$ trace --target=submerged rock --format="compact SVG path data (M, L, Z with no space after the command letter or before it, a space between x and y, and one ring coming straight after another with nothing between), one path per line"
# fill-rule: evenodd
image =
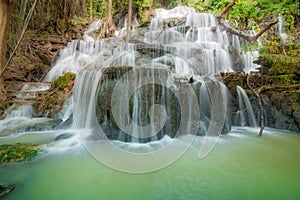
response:
M55 141L61 140L68 139L74 136L76 134L72 133L65 133L58 135L55 139Z
M14 189L15 189L16 185L12 184L0 184L0 199L4 198L5 197Z

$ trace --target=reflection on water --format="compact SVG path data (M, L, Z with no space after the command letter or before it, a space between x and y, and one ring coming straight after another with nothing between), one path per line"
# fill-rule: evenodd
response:
M300 148L300 136L290 133L282 133L277 130L267 129L262 137L257 137L258 128L234 127L231 133L222 136L213 151L204 159L198 159L198 153L204 137L197 137L192 146L179 160L170 166L156 172L141 174L127 174L110 169L96 160L80 145L75 137L65 140L65 148L62 141L57 141L45 149L49 153L34 161L26 164L20 164L8 165L0 167L0 177L1 183L13 183L18 186L6 199L138 199L296 199L300 197L299 172L300 160L299 156ZM116 142L123 148L130 148L124 143ZM58 135L54 132L45 132L50 138L51 134ZM32 133L29 138L35 140ZM131 148L138 149L139 145ZM40 133L35 136L40 138ZM123 158L125 164L127 158Z

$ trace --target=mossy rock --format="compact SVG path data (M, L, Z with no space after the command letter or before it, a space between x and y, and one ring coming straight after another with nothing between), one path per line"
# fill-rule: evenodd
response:
M10 163L21 162L25 162L34 159L38 154L39 153L42 146L43 145L37 144L29 144L21 143L17 143L15 144L6 144L0 145L0 164Z
M43 93L40 97L40 101L34 104L35 110L40 111L39 114L40 116L55 117L56 113L60 111L65 102L71 95L76 76L74 73L69 72L64 75L57 78L54 82L53 87L49 90Z
M59 89L63 89L68 86L69 82L75 79L76 78L76 74L69 72L65 74L64 75L57 78L54 82L54 87Z

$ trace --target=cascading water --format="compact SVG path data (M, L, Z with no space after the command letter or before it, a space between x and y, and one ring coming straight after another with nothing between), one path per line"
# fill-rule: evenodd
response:
M66 102L64 110L58 114L58 118L64 122L72 116L71 108L77 128L81 130L93 130L84 132L83 138L96 139L105 138L130 142L148 142L161 139L165 136L176 137L187 134L209 135L229 132L231 128L230 109L227 109L229 100L227 88L213 76L221 72L231 72L234 68L228 46L233 45L239 51L241 45L239 39L234 36L230 43L226 32L219 28L214 16L203 13L196 13L194 9L179 7L169 11L158 9L148 29L132 30L131 34L135 38L126 44L121 37L98 40L94 39L94 30L100 27L102 23L100 20L93 23L90 29L85 32L84 41L77 40L70 42L66 48L61 51L59 59L44 79L45 82L54 80L59 76L67 72L72 72L77 74L73 98ZM171 17L178 17L186 23L178 27L169 27L166 19ZM243 68L249 70L255 68L247 65L249 59L244 58ZM256 126L250 122L249 126Z
M84 138L105 138L133 142L147 142L163 138L166 134L176 138L180 126L183 115L189 123L184 125L185 129L184 134L189 134L196 128L197 134L205 135L211 132L225 133L230 131L231 123L229 111L227 104L228 100L226 87L212 76L221 72L228 72L233 71L232 59L228 50L229 42L226 32L220 30L213 15L201 13L197 13L193 10L186 10L186 25L182 28L165 28L164 23L166 16L163 10L158 10L150 25L149 31L141 31L132 43L122 43L118 46L110 45L111 40L105 40L90 42L89 47L96 48L89 51L94 59L90 59L88 63L79 66L72 71L78 73L74 90L75 120L79 129L98 130L84 136ZM184 89L188 87L193 88L193 92L197 96L198 102L193 102L188 98L184 98ZM197 123L191 119L193 107L197 107L200 111ZM118 101L115 101L113 95L121 79L123 89L119 91ZM157 114L157 110L153 108L158 103L165 112L166 118ZM74 55L78 54L77 50L71 50L73 62L79 59ZM222 128L212 127L214 121L223 123L218 125ZM240 46L239 41L235 38L235 45ZM159 125L158 121L164 121L164 126ZM168 86L160 80L168 80ZM101 48L94 44L97 43L101 44ZM222 117L218 120L217 112ZM146 84L144 80L152 80ZM176 15L174 9L171 15ZM256 126L253 122L249 126ZM150 131L145 131L146 126ZM245 69L249 67L244 64ZM181 108L182 104L186 107ZM105 54L106 57L100 56ZM217 91L220 95L215 94ZM138 38L142 38L141 42ZM84 52L83 48L80 52Z
M282 43L286 43L287 37L287 35L284 31L284 16L283 18L282 14L279 13L278 16L279 20L278 25L278 32L281 39Z
M230 46L235 47L240 53L244 44L238 37L233 35L230 41L226 32L221 29L213 15L204 13L196 13L195 8L177 7L171 10L157 9L154 17L151 21L149 28L132 30L130 34L133 40L126 44L122 39L124 34L116 34L116 38L97 40L95 31L103 24L101 20L95 21L84 34L84 40L75 40L69 43L67 47L61 51L59 58L44 79L45 82L50 82L67 72L72 72L77 74L73 98L66 102L62 111L56 116L64 122L73 117L72 110L76 109L74 116L78 121L77 125L79 129L94 129L101 126L104 130L104 134L100 137L106 137L110 139L135 142L146 142L160 139L167 135L175 138L180 126L183 115L190 120L193 108L189 107L181 108L181 105L191 105L199 108L199 121L185 125L185 130L196 129L198 135L207 135L212 129L211 123L215 121L215 103L220 104L220 99L225 102L229 101L226 87L212 76L222 72L230 72L235 70L232 56L229 50ZM122 103L129 101L127 111L120 106L116 112L120 113L124 112L121 122L130 126L130 130L120 126L114 119L112 111L116 105L111 105L111 96L119 78L123 81L125 93L135 88L130 97L126 97L126 94L120 94L118 98L124 99ZM241 53L242 63L241 70L248 73L260 66L252 63L259 53L256 51ZM228 117L230 110L222 107L228 107L227 103L219 107L225 119L219 131L224 133L230 131L231 121ZM192 87L198 102L192 104L191 98L183 98L184 91L188 87ZM159 104L167 116L165 120L156 113L155 104ZM180 18L180 26L170 28L170 18ZM35 93L31 93L29 87L22 89L27 98L35 98ZM148 124L150 134L156 131L157 135L141 133ZM126 74L132 70L135 74L126 78ZM126 27L119 27L119 33L123 33ZM165 123L162 128L157 121L161 120ZM143 79L153 81L145 85ZM33 90L45 90L49 88L33 88ZM238 89L239 95L247 98L242 92ZM215 99L218 90L222 95ZM28 115L32 116L33 111L27 111ZM243 123L243 114L239 120ZM254 122L246 125L255 126Z
M236 121L238 126L246 126L257 127L256 119L255 118L251 104L246 93L244 89L239 86L237 86L236 89L237 89L238 99L238 105L239 109L237 113L237 119Z
M236 48L241 55L242 61L242 69L239 70L241 70L245 73L248 74L251 72L257 72L258 70L261 66L257 64L254 63L255 59L256 61L259 55L259 51L254 49L247 50L245 49L247 44L244 40L241 44L239 37L235 35L232 35L232 46ZM261 46L261 42L259 38L258 40L258 44L259 48ZM252 30L250 34L254 35L257 33L253 31Z
M44 79L45 82L51 82L67 72L77 73L81 70L87 65L91 63L104 57L109 56L105 50L104 51L105 47L101 41L84 41L74 40L69 43L67 47L60 52L59 58L53 67L48 73Z
M31 104L27 104L22 106L17 109L13 108L7 110L5 114L5 118L7 119L8 118L17 118L19 117L32 118L34 114L34 110Z
M43 118L39 117L38 113L36 113L32 104L37 97L39 92L42 92L48 90L52 84L46 83L27 83L23 85L20 91L16 93L16 102L11 107L7 109L4 115L4 119L0 121L0 137L5 136L13 136L17 134L32 131L38 131L49 130L56 126L60 123L60 120L55 120L48 118Z

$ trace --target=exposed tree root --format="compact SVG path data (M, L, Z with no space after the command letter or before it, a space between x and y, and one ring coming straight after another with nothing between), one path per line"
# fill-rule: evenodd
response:
M108 20L105 20L100 29L100 34L99 32L98 38L105 38L114 36L116 29L116 28L113 22L109 22Z

